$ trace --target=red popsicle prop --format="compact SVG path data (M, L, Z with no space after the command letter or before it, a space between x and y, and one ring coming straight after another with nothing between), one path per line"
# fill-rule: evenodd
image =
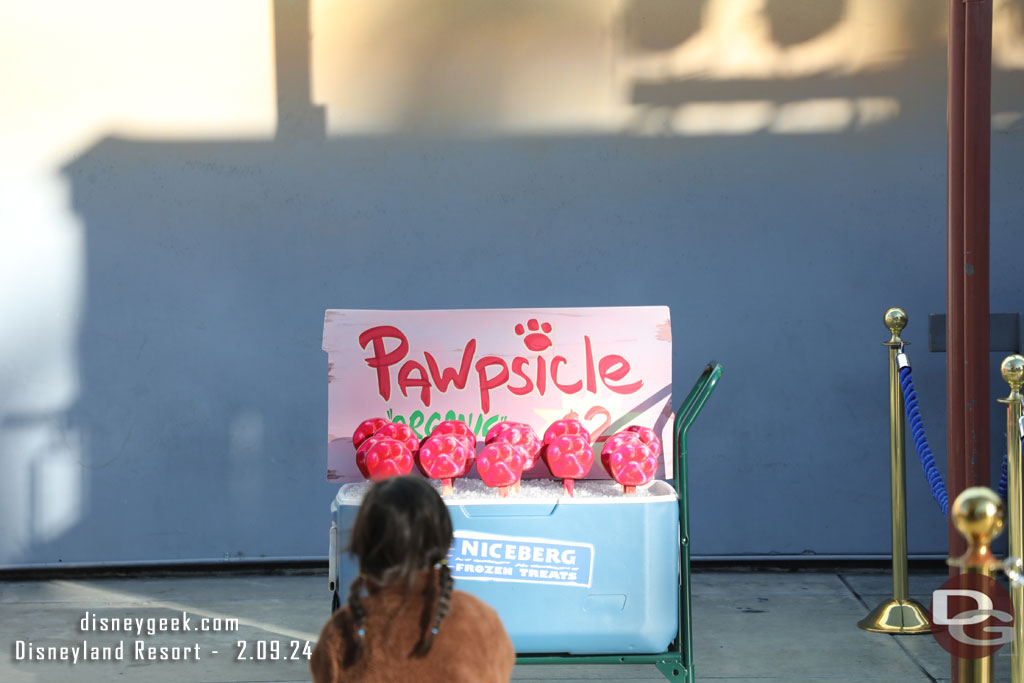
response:
M608 438L601 451L601 463L603 468L612 476L612 471L609 463L609 459L614 451L622 445L629 442L641 442L640 436L636 432L630 431L621 431Z
M531 427L525 424L517 424L507 428L495 437L492 442L501 442L510 443L521 447L527 459L523 470L531 469L536 463L542 446L542 442Z
M578 435L584 437L589 444L592 437L580 421L573 419L564 419L553 422L544 433L543 446L540 456L550 470L551 466L548 457L548 446L556 439L562 436L571 435ZM552 471L552 475L556 474Z
M590 433L579 420L571 419L564 419L553 422L545 432L543 440L545 444L551 444L556 438L566 435L579 435L584 437L589 444L590 438Z
M371 418L360 423L353 434L353 445L357 450L364 441L385 425L388 424L388 420L384 418Z
M442 480L442 495L450 495L453 491L453 479L462 476L470 450L466 438L453 434L440 434L429 438L422 443L416 457L421 466L430 478Z
M374 433L374 437L388 437L402 442L414 456L419 447L419 441L414 431L407 424L387 422ZM414 464L423 476L429 476L422 468L418 460L414 459ZM357 467L358 465L358 450L357 452Z
M371 479L371 475L366 463L366 453L373 444L388 437L378 436L372 436L363 440L356 451L355 458L356 465L363 476L367 479Z
M419 447L419 441L414 432L408 425L400 423L388 423L377 430L373 435L388 437L402 442L411 453L416 451Z
M637 486L642 486L652 481L658 464L658 457L651 445L638 439L624 442L609 455L609 470L615 481L622 485L624 493L628 495L635 494Z
M488 487L498 487L500 497L508 497L508 487L517 483L522 473L526 458L521 448L510 443L502 442L496 442L485 446L477 458L477 469L481 478Z
M493 442L502 432L511 427L516 426L520 426L522 423L511 421L500 421L490 428L485 435L485 445Z
M476 436L470 427L464 422L457 420L449 420L440 423L431 431L430 437L442 435L450 435L457 436L465 440L468 451L468 457L466 460L463 471L458 476L466 476L471 469L476 458Z
M431 431L430 436L445 435L455 435L467 438L471 440L475 443L476 439L475 435L469 425L464 422L457 420L448 420L438 423Z
M533 468L536 464L542 448L542 444L539 438L531 427L525 424L516 424L507 428L495 437L493 443L510 443L521 448L525 457L523 469L524 472ZM515 493L519 493L521 481L517 480L513 487Z
M574 494L574 480L585 477L593 464L594 454L589 441L589 434L568 434L558 437L546 446L547 463L552 475L563 480L564 492L571 498Z
M651 428L634 425L627 427L626 431L636 433L640 437L641 441L651 447L654 452L655 458L660 457L662 450L661 442L655 431Z
M402 441L386 437L375 438L365 451L365 466L369 473L371 479L376 482L387 478L409 474L413 466L413 457L411 452Z

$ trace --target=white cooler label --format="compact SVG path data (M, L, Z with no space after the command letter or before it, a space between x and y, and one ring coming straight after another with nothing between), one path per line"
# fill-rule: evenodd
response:
M498 581L584 587L591 586L594 551L593 544L546 539L506 536L479 532L456 530L454 544L448 555L448 564L454 578L464 580Z

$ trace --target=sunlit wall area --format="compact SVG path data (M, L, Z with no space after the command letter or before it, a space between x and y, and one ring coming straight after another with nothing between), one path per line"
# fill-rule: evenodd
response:
M0 558L0 565L317 557L326 553L326 359L319 346L325 308L431 308L666 304L672 307L675 393L682 397L706 360L722 361L726 376L690 436L694 551L699 556L880 556L888 553L888 466L883 311L894 304L908 309L915 377L933 447L944 461L944 356L927 351L926 317L944 308L946 7L929 0L523 0L517 2L294 0L153 3L48 1L0 7L0 180L0 321ZM1024 295L1019 253L1024 244L1024 0L996 0L993 54L992 310L1017 313ZM910 552L937 555L945 551L946 527L910 462ZM1002 422L993 408L994 458Z
M608 1L562 0L553 3L536 0L502 3L466 3L455 0L387 0L379 3L313 2L314 33L313 48L315 100L327 106L329 131L333 134L392 131L470 134L519 131L610 130L622 124L622 98L614 78L617 3Z
M146 139L212 138L272 135L276 121L270 12L264 7L255 12L248 2L186 2L168 6L108 0L85 4L68 0L46 0L34 3L4 3L0 9L0 91L4 92L0 115L0 283L0 315L5 331L0 341L0 564L60 560L59 549L40 557L37 551L70 534L89 534L80 524L89 506L103 503L90 497L91 462L82 445L88 435L71 415L80 395L79 331L83 316L89 316L85 252L90 227L71 208L71 188L60 167L108 135Z

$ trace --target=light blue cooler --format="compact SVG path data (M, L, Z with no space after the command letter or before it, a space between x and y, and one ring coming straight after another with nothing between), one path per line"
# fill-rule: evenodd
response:
M474 594L497 610L518 653L616 654L665 652L678 632L680 575L679 530L679 498L670 484L658 480L635 496L624 496L615 481L578 481L576 496L531 497L529 481L524 482L519 501L495 503L493 499L459 498L458 491L447 500L456 536L448 561L457 589ZM339 591L343 597L358 571L353 559L344 550L366 484L346 484L341 487L331 507L338 535L331 559L337 561ZM595 497L607 491L611 497Z

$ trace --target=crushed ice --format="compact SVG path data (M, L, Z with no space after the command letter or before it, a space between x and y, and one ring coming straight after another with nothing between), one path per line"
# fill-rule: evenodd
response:
M663 498L667 496L675 497L674 489L667 483L657 480L636 489L636 493L631 495L624 494L622 486L613 480L577 480L574 485L574 497L565 496L562 480L540 479L523 480L518 495L509 488L508 498L499 497L498 489L489 487L478 479L459 479L454 482L454 494L444 497L449 504L461 504L467 502L485 502L489 504L518 504L557 499L562 503L588 499L592 502L596 499L602 502L626 502L642 498ZM339 492L339 497L347 501L360 501L372 484L371 481L344 484ZM441 494L441 482L436 480L428 480L437 492Z

